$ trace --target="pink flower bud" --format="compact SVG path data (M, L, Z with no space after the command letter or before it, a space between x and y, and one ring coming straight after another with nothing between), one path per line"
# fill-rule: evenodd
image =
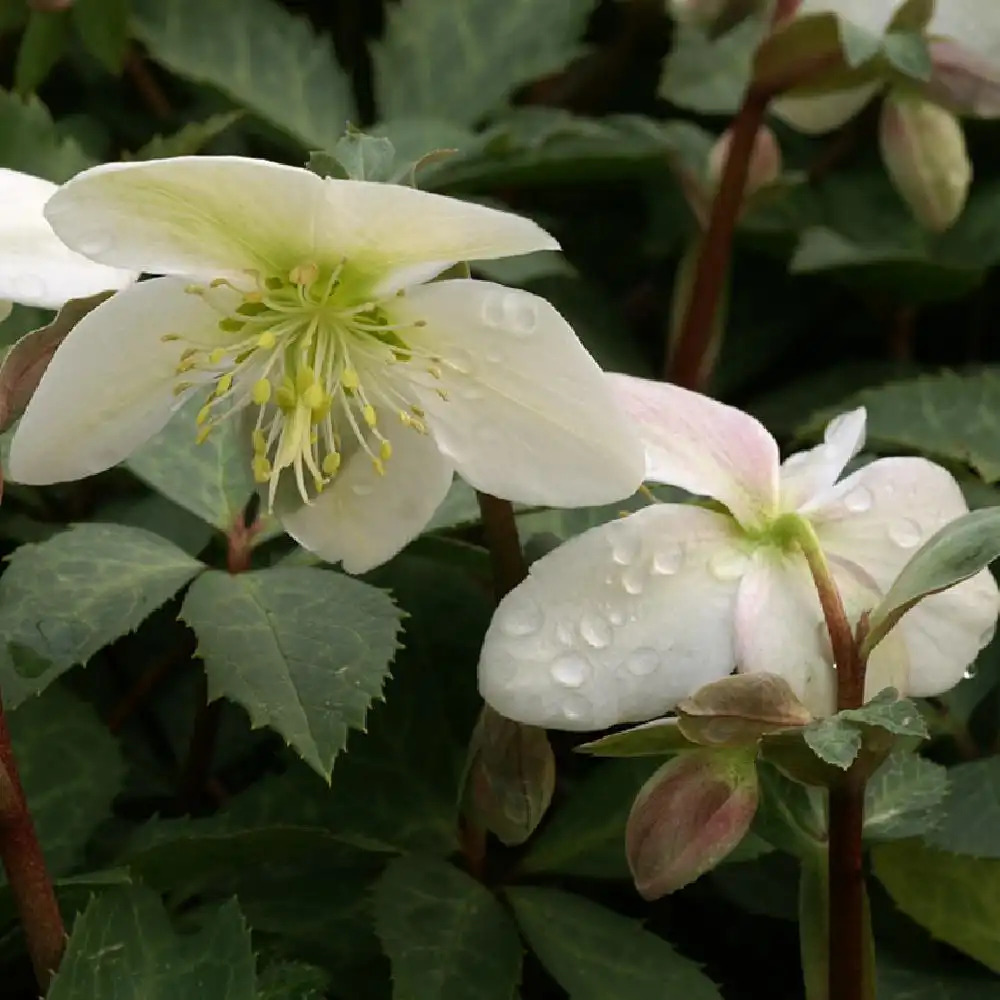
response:
M960 123L952 112L913 93L896 90L887 96L883 105L880 123L880 139L883 161L896 188L919 222L933 232L944 232L955 222L963 210L972 178L972 166L967 154L964 136Z
M758 804L758 783L753 750L700 750L683 753L659 768L641 789L633 805L626 825L625 842L627 860L637 889L644 899L652 900L680 889L714 867L739 844L749 828Z
M780 176L782 169L782 157L780 147L772 130L765 125L760 128L755 137L744 195L744 200L762 188L774 183ZM709 154L708 167L708 179L710 187L714 189L719 185L731 144L731 130L727 129L718 139Z

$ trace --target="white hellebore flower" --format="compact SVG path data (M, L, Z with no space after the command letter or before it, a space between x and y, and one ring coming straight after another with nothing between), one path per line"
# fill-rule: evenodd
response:
M0 168L0 319L6 317L13 303L56 309L70 299L86 297L106 290L119 289L135 280L136 273L95 263L67 248L56 236L43 213L45 203L57 188L54 183L7 168Z
M777 443L757 420L738 410L681 388L622 376L610 376L641 426L647 449L647 477L713 500L708 504L653 504L620 520L586 531L532 565L529 578L503 600L487 633L479 667L480 690L489 705L516 721L553 728L591 730L660 716L698 688L738 670L782 675L813 714L826 716L835 708L835 675L825 623L806 561L787 533L789 512L807 518L818 536L852 621L874 605L924 539L968 509L956 482L946 470L921 458L883 458L838 481L846 465L864 444L865 410L857 409L830 422L821 445L780 462ZM950 689L992 634L1000 605L997 586L987 570L959 585L919 603L875 650L869 665L865 698L890 685L909 695L931 695Z
M932 72L927 88L928 97L953 108L957 113L989 118L1000 116L1000 4L989 0L936 0L933 14L924 32L930 52ZM838 128L860 111L883 86L881 82L871 82L817 95L798 96L794 92L772 104L773 113L800 131L811 134L820 134ZM798 18L832 12L848 25L878 37L885 35L893 19L905 5L905 0L804 0L796 13Z
M354 573L389 559L425 526L457 471L478 490L528 503L571 506L613 501L634 491L643 474L642 445L599 368L555 309L542 298L477 279L427 281L457 262L557 248L557 242L529 219L401 186L320 177L303 169L237 157L184 157L95 167L74 178L50 200L45 214L67 246L109 265L133 264L162 277L139 283L100 305L80 322L57 351L22 419L10 452L10 477L33 485L77 479L116 464L158 431L188 394L213 387L196 432L203 441L222 420L241 418L247 433L247 461L286 530L308 549Z

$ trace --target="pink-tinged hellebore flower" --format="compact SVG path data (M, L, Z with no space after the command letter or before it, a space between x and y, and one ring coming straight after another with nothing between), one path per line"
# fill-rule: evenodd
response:
M835 710L835 675L825 623L805 558L783 529L792 513L808 520L820 540L851 620L872 607L927 536L968 510L959 487L948 471L920 457L881 458L840 480L843 469L864 443L865 410L843 413L827 426L823 444L780 461L777 443L757 420L734 408L678 387L624 376L608 376L644 432L648 480L674 485L715 502L708 504L656 504L578 536L532 565L529 578L502 600L486 636L479 667L480 691L493 709L517 721L560 729L591 730L660 716L698 688L737 670L780 674L816 717ZM1000 606L1000 595L991 574L985 571L952 589L925 599L906 615L869 660L866 697L890 686L908 695L933 695L951 688L991 636Z
M323 178L303 169L236 157L184 157L95 167L70 181L49 201L45 214L67 246L109 265L131 264L160 277L137 284L97 307L76 326L56 353L19 425L10 453L10 478L33 485L81 478L118 463L160 429L190 393L212 389L191 436L204 440L222 420L239 419L246 430L247 457L267 503L300 544L351 572L362 572L388 559L421 531L448 490L455 469L479 490L526 503L573 506L614 501L633 492L643 477L642 445L602 373L560 314L542 298L481 280L431 280L456 262L558 248L556 241L530 219L397 185Z
M937 0L932 17L923 33L928 43L932 66L931 78L925 86L926 96L945 105L958 114L988 118L1000 116L1000 4L982 0ZM839 127L860 111L882 88L883 82L873 81L817 95L792 93L775 102L772 109L776 115L798 130L810 134L821 134ZM904 0L803 0L797 16L801 17L834 12L845 24L877 37L883 37L904 5Z
M43 214L44 206L57 187L54 183L7 168L0 168L0 319L5 317L14 303L55 309L74 298L82 298L107 290L119 289L135 280L136 272L108 267L94 262L72 251L58 239Z

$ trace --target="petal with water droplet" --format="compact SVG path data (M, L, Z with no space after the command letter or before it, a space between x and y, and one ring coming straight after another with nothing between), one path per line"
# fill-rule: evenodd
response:
M521 722L560 729L593 730L628 721L641 721L660 715L702 685L726 675L733 669L732 617L738 580L719 580L707 569L713 553L735 546L736 533L728 518L691 505L651 505L628 517L579 535L532 565L528 579L503 600L486 636L479 667L480 689L487 702L501 714ZM521 609L526 601L541 610L544 623L533 633L515 637L505 625L510 608ZM682 567L669 574L651 572L656 552L672 540L683 541L687 555ZM627 568L614 561L614 549L626 537L634 543L635 555ZM637 589L632 574L641 574L642 588ZM568 620L579 624L571 632L564 627Z

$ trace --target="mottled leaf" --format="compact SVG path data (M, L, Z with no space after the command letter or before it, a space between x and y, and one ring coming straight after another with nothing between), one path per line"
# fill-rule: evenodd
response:
M329 780L336 756L345 746L348 728L362 729L370 704L381 692L396 645L401 616L386 593L359 581L324 569L279 567L233 575L219 571L206 572L190 587L180 614L195 631L208 678L209 698L228 697L247 709L253 726L271 726L316 771Z
M871 841L894 840L925 834L939 823L941 816L940 805L948 793L950 771L911 752L898 751L890 755L870 779L866 787L865 818L864 835Z
M60 183L93 163L74 140L60 132L44 105L35 97L23 98L0 90L0 165L32 174Z
M393 1000L510 1000L519 982L521 967L521 947L516 927L505 909L487 887L445 861L404 855L390 863L375 888L373 906L377 933L392 964Z
M950 788L936 827L924 836L932 846L957 854L1000 860L1000 757L995 756L960 764L947 770Z

